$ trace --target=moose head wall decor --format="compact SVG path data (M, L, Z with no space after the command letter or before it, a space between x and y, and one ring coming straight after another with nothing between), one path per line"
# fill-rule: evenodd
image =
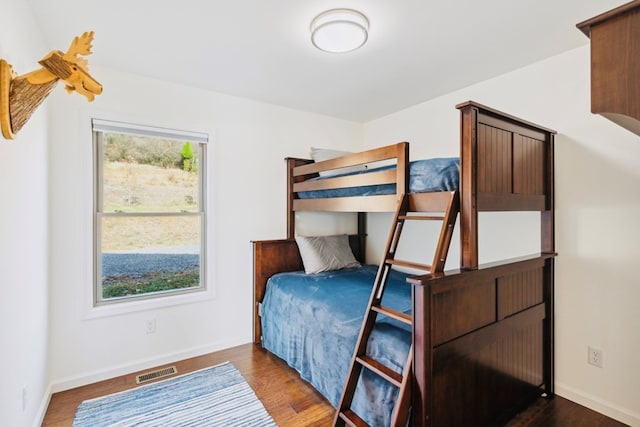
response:
M87 98L90 103L96 96L102 93L102 85L93 78L88 72L88 61L80 56L91 55L93 32L86 32L79 36L75 37L66 53L57 50L52 51L39 62L42 68L17 77L14 73L12 67L4 60L0 60L0 124L4 138L13 139L30 117L33 112L45 99L60 80L65 81L65 89L70 93L75 91Z

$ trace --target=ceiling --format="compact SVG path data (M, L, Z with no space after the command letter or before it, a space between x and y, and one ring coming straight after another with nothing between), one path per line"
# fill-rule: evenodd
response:
M625 3L621 0L391 0L165 0L28 0L48 49L66 50L74 36L94 30L93 56L88 57L90 66L96 65L292 108L360 122L374 119L588 43L588 39L575 27L577 23ZM336 7L356 8L369 17L370 31L368 43L358 51L342 54L331 54L318 51L310 42L309 23L319 12Z

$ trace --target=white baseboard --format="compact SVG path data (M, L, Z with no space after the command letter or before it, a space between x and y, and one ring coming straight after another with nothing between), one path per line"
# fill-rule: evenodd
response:
M39 407L34 420L33 427L40 427L44 420L45 415L51 399L52 392L51 385L49 385L43 396L42 400Z
M171 363L190 358L248 343L246 340L228 340L230 341L219 342L166 354L146 359L139 360L116 366L112 366L105 369L84 374L52 381L49 387L50 391L49 395L55 393L90 384L112 378L155 367L164 364Z
M628 408L623 408L582 391L556 382L555 385L555 393L560 396L612 418L633 427L640 427L640 414Z

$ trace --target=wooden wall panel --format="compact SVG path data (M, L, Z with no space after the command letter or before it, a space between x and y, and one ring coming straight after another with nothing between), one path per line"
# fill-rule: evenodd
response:
M477 180L477 191L481 193L483 192L496 193L512 193L512 133L508 131L479 123L478 128L477 165L478 169Z
M433 398L431 425L461 426L478 425L493 425L496 421L514 414L501 412L505 407L517 408L524 396L537 396L541 391L540 387L543 382L543 323L541 317L544 310L535 309L527 313L517 315L501 324L497 324L444 345L434 352ZM496 331L496 329L512 329L510 334Z
M545 142L517 134L514 135L513 158L513 191L515 194L534 195L543 195L545 190L545 170L544 166L545 156Z
M254 276L253 280L254 286L254 343L261 343L261 322L259 314L259 304L263 299L265 293L267 280L275 273L302 270L303 264L295 240L289 239L277 239L279 240L259 241L253 241L253 264Z
M496 320L496 286L494 280L489 280L484 283L479 283L472 286L463 287L433 296L433 334L432 341L434 346L493 322Z
M498 279L498 319L502 319L513 314L532 306L543 302L543 268L527 271L503 277Z

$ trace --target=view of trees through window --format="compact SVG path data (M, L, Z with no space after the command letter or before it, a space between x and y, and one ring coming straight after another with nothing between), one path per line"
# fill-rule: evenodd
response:
M201 195L203 144L120 133L97 132L98 155L97 164L96 236L99 261L97 301L175 291L201 287L201 261L203 226L203 203Z

